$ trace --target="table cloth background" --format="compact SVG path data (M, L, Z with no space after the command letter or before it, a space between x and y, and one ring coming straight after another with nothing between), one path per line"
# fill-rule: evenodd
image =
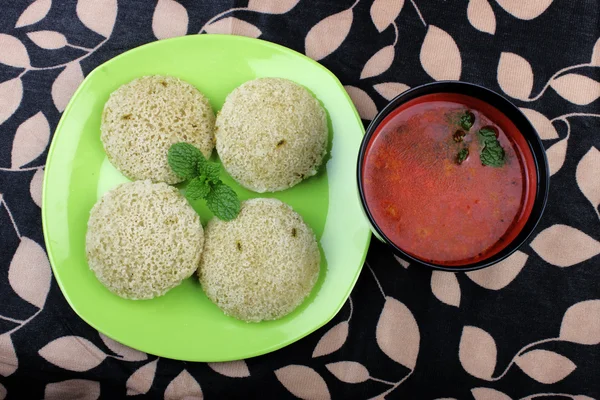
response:
M110 399L131 396L172 399L250 398L361 399L367 398L466 399L600 398L600 99L600 3L595 0L349 0L345 1L273 0L228 1L56 0L2 1L0 12L0 399ZM197 33L230 33L255 37L285 45L314 58L333 71L346 87L366 124L394 96L409 87L443 79L473 81L505 95L521 108L538 130L546 148L552 175L549 202L545 215L529 241L505 262L481 271L466 273L435 272L397 260L385 246L373 240L362 274L347 304L329 324L289 347L261 357L224 364L189 363L160 358L131 350L99 334L73 313L53 279L44 248L40 216L41 186L49 141L68 100L85 75L101 63L129 49L158 39Z

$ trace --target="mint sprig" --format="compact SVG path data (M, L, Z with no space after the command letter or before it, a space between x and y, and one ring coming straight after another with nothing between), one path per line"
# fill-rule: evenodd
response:
M205 199L207 206L211 212L221 220L228 221L236 218L240 210L240 202L235 191L221 181L219 176L221 169L219 164L208 161L203 155L200 150L188 143L180 142L171 146L168 152L168 162L174 173L185 180L189 181L185 191L185 196L190 200Z

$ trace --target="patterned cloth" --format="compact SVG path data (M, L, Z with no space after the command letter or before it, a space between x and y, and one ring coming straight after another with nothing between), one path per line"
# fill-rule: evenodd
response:
M368 398L467 399L600 398L600 157L600 3L596 0L374 0L314 1L284 0L216 1L170 0L2 0L0 12L0 399L112 399L141 394L163 399L244 398L364 399ZM228 363L185 363L143 354L104 337L77 317L66 302L52 276L44 248L40 217L41 185L49 141L68 100L85 75L101 63L129 49L151 41L200 32L255 36L293 48L321 62L341 79L366 123L394 96L410 87L435 80L458 79L484 85L512 99L534 123L547 149L552 176L548 210L529 241L510 258L488 269L466 273L435 272L397 260L385 246L373 240L363 272L346 306L328 325L291 346L261 357Z

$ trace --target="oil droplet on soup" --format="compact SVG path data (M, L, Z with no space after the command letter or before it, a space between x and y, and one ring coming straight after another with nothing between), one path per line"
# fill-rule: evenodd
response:
M376 223L387 237L401 249L417 258L442 265L465 265L484 259L502 250L521 230L532 208L535 186L533 159L522 136L512 122L496 109L475 98L456 94L434 94L420 97L401 106L385 118L374 133L367 147L362 169L363 190L367 206ZM461 117L470 113L474 116L474 124L461 125ZM492 129L496 135L485 136L485 131ZM490 153L495 158L490 162Z

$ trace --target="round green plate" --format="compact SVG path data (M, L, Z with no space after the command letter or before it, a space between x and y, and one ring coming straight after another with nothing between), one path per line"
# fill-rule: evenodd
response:
M46 246L56 279L68 302L80 317L99 331L128 346L159 356L191 361L224 361L252 357L278 349L300 339L327 323L340 310L355 284L365 258L371 234L360 207L355 177L357 155L364 129L351 100L336 77L320 64L290 49L261 40L225 35L197 35L155 42L127 52L103 64L90 73L71 99L56 130L47 161L43 189L42 217ZM275 197L291 205L315 231L322 253L320 277L310 296L293 313L279 320L250 324L225 316L204 294L197 280L192 277L162 297L144 301L125 300L113 294L101 285L87 265L85 251L85 237L89 213L93 205L106 191L127 180L108 161L100 139L100 123L103 107L111 92L133 79L150 74L166 74L182 78L194 85L209 98L215 111L220 109L228 93L244 82L260 77L278 77L287 78L305 86L321 101L327 111L330 130L330 149L326 162L318 174L283 192L261 195L243 189L224 173L222 179L236 190L242 199L253 197ZM204 225L212 215L201 202L193 203Z

